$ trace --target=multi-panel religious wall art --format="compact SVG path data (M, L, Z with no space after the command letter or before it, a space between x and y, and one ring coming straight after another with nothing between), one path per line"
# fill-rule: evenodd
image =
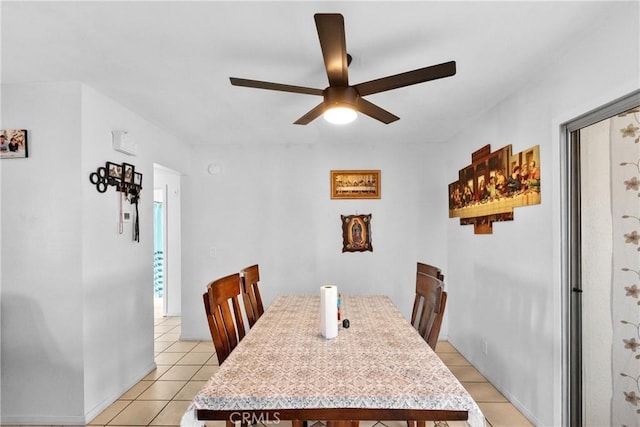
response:
M539 145L530 148L512 155L512 146L508 145L492 153L490 145L486 145L472 154L471 164L460 170L458 180L449 185L449 218L460 218L460 225L474 225L474 234L491 234L493 230L493 222L514 220L514 208L523 206L541 204L540 162Z

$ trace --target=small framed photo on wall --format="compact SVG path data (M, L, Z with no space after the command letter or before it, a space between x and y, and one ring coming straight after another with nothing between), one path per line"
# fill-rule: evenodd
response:
M126 163L122 163L123 169L123 181L124 183L133 184L134 176L134 169L135 169L134 165Z
M8 130L0 130L0 158L24 158L28 157L28 149L27 130L21 129L12 129Z
M123 170L122 165L113 163L111 162L107 162L106 165L107 167L108 177L115 180L120 181L122 180L122 172Z

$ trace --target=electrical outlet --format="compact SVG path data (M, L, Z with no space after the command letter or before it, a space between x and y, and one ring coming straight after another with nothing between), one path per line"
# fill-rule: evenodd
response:
M216 258L217 256L217 248L215 246L211 246L209 252L209 254L211 258Z
M488 344L486 340L482 340L482 352L486 357L488 354Z

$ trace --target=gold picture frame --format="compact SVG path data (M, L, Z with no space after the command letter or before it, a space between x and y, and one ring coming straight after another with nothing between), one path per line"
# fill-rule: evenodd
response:
M380 199L380 170L331 170L330 177L331 199Z

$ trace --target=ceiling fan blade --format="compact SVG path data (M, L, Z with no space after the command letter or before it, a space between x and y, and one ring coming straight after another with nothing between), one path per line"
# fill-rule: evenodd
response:
M312 121L318 117L324 112L325 108L324 102L318 105L294 122L294 124L305 125L309 124Z
M314 16L326 70L330 86L348 86L348 67L345 35L344 20L342 14L315 14Z
M393 114L362 98L358 98L357 103L357 107L358 111L373 118L387 124L400 119Z
M456 64L454 60L449 62L444 63L386 77L358 84L353 86L356 89L360 96L364 96L394 89L455 75L456 71Z
M323 90L321 89L312 88L276 83L253 80L231 77L230 76L231 85L271 90L305 94L316 95L323 96Z

